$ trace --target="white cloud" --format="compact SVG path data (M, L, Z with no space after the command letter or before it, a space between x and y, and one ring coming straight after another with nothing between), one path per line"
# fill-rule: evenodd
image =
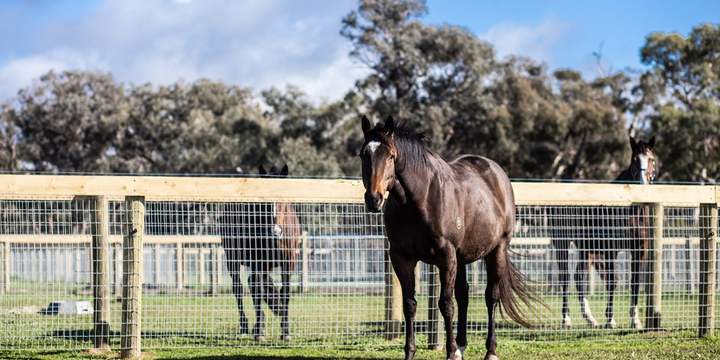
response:
M520 55L525 56L548 63L553 62L552 54L554 48L570 30L571 26L567 23L561 20L553 18L547 18L537 24L533 25L518 24L509 22L497 24L493 26L485 32L479 35L479 37L493 44L499 56L504 57L510 55Z
M58 49L42 54L37 54L8 61L0 66L0 99L5 99L15 95L19 89L23 88L31 84L32 81L52 69L99 69L103 67L98 61L97 56L90 54L82 54L69 50Z
M22 54L0 62L0 99L7 98L48 70L85 69L108 71L122 82L166 84L182 79L189 82L202 77L260 89L272 86L283 87L290 82L308 92L312 98L340 98L366 70L348 58L348 43L339 36L340 18L357 5L351 0L333 2L277 0L235 1L211 0L201 1L179 0L150 1L140 0L113 1L107 0L78 20L47 23L30 34L25 34L27 43Z

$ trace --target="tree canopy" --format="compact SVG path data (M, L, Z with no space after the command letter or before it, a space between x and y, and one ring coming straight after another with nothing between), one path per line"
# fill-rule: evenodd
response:
M253 173L259 164L287 162L293 175L332 176L357 176L360 170L355 156L362 141L358 115L366 113L379 119L391 115L426 135L432 148L448 157L472 152L493 158L515 178L569 179L613 179L629 162L628 136L657 136L661 180L717 182L720 176L720 25L698 24L689 34L649 33L640 51L643 71L619 71L588 79L575 69L548 70L544 64L522 57L497 58L492 46L462 27L426 24L421 20L428 10L423 0L364 0L341 20L341 34L352 46L350 56L370 70L341 100L317 103L295 86L257 90L208 80L159 86L150 84L128 85L117 82L111 74L80 71L49 72L0 106L0 170L190 173Z

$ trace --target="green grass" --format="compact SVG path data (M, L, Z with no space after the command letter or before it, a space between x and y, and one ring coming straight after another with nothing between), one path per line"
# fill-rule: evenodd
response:
M622 341L588 342L579 340L546 342L536 341L499 340L498 354L504 359L544 360L551 359L596 359L600 360L623 359L666 359L675 358L698 359L720 359L720 338L693 339L683 335L646 334L641 336L632 336ZM391 347L337 348L328 349L316 347L259 349L255 348L220 348L151 350L144 353L146 359L203 359L207 360L256 359L399 359L403 357L400 342ZM0 358L9 360L30 359L112 359L117 358L117 353L94 355L87 351L0 351ZM483 338L472 336L466 356L467 359L479 359L484 355ZM427 350L420 346L416 359L444 359L444 351Z
M238 315L233 295L205 296L199 293L167 294L148 291L143 296L143 348L152 358L163 359L203 358L208 359L359 358L368 359L401 358L402 338L387 342L383 337L384 297L359 294L336 295L318 294L295 294L291 303L292 343L279 342L279 320L267 310L267 341L259 345L246 335L237 334ZM628 292L618 292L615 305L618 330L591 329L582 320L575 293L570 300L574 327L570 332L559 329L561 297L547 294L542 300L550 307L533 313L534 321L543 325L540 329L529 331L523 330L504 320L499 323L499 350L504 358L543 359L562 359L663 358L679 356L701 359L720 358L720 342L717 338L700 340L694 338L697 321L697 296L680 293L666 293L663 297L663 327L672 331L649 333L628 330ZM11 292L0 297L0 349L43 349L47 351L0 351L0 359L51 358L76 358L103 359L109 356L89 354L86 349L91 347L92 321L91 316L49 316L30 311L46 306L50 300L91 299L86 290L62 285L24 283L14 287ZM470 327L470 358L483 357L486 311L482 297L472 298L469 311ZM419 348L426 349L426 342L427 297L418 297ZM111 302L111 346L119 348L120 302ZM605 297L599 295L591 298L592 309L599 322L604 320ZM440 352L424 350L417 355L419 359L439 359L444 357ZM254 314L250 297L243 299L252 326ZM641 295L641 310L645 300Z

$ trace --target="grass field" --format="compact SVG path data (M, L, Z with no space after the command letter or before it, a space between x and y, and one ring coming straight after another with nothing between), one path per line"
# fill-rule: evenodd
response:
M553 359L586 359L590 360L633 359L720 359L720 339L716 337L704 339L693 339L690 333L669 334L655 333L602 342L577 340L547 342L508 340L500 338L499 353L502 359L544 360ZM398 341L391 347L377 348L370 345L362 349L352 348L337 348L329 349L316 347L259 349L255 348L219 348L152 350L143 353L146 359L170 359L237 360L306 359L402 359L402 344ZM94 355L87 351L0 351L0 358L9 360L32 359L112 359L117 357L117 353L101 354ZM484 353L482 337L472 336L465 359L482 359ZM444 352L422 349L417 352L417 359L444 359Z
M238 314L233 296L225 292L217 296L204 296L199 291L180 293L147 292L143 297L143 348L151 359L222 359L347 358L370 359L401 358L402 338L390 341L384 340L384 297L361 294L295 294L291 303L292 343L279 342L279 321L275 316L267 315L267 341L258 345L250 336L237 334ZM549 309L537 307L532 313L535 322L543 326L531 331L520 329L505 321L500 321L500 350L504 358L541 359L661 359L679 356L695 359L720 359L720 341L716 338L700 340L695 338L697 322L697 296L679 293L666 293L663 298L663 327L671 331L646 333L628 330L628 315L629 299L626 292L620 292L616 298L616 318L619 328L614 330L589 328L582 320L575 295L571 297L571 312L575 326L570 330L560 329L560 296L548 295L542 297ZM44 284L42 293L32 284L23 284L0 298L0 350L0 359L53 358L74 358L105 359L114 355L93 355L86 350L92 346L92 318L88 316L53 316L38 314L37 310L55 299L90 299L84 290ZM482 297L473 297L470 309L470 343L469 358L483 357L486 309ZM442 352L426 350L427 297L418 297L418 322L419 328L418 347L423 350L418 355L419 359L443 359ZM120 302L113 302L111 308L111 344L116 349L119 345ZM599 322L604 320L605 297L600 293L591 299L592 308ZM245 297L245 310L252 324L254 315L250 299Z

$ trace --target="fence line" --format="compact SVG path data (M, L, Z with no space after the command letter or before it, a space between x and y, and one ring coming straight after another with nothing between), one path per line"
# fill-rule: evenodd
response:
M0 175L0 202L0 295L1 312L17 318L6 329L24 335L29 316L20 304L31 303L25 296L55 290L78 299L87 297L82 287L76 290L49 281L55 268L75 275L74 284L85 284L93 301L93 320L49 318L54 337L66 340L87 339L100 350L119 346L123 357L139 356L141 336L150 340L145 347L202 346L201 338L212 342L237 341L237 330L208 326L196 311L228 317L223 309L233 309L231 294L243 297L244 266L235 266L228 250L263 251L262 240L277 229L263 230L261 217L278 216L276 203L293 202L305 233L298 243L298 267L287 273L292 284L299 283L301 306L290 307L290 299L280 294L267 294L269 308L280 316L285 310L313 336L345 334L340 343L364 333L369 338L377 331L387 340L401 336L402 312L398 283L387 261L381 217L365 213L362 204L362 185L359 181L286 179ZM717 287L717 210L720 188L715 186L513 183L518 209L518 227L511 246L520 254L519 266L536 280L551 305L559 304L558 256L554 241L593 238L608 241L628 241L624 232L637 225L623 222L625 208L639 204L652 204L648 241L647 280L643 281L646 311L644 326L650 329L696 329L701 337L713 333L715 326ZM419 312L427 315L419 319L430 348L442 343L437 308L437 273L431 266L423 265L418 272ZM244 246L228 245L227 240L239 231L251 231L259 242ZM476 293L484 275L480 265L474 264L469 272L469 283ZM48 337L29 334L20 347L44 347ZM627 270L620 272L619 298L627 296ZM9 337L0 333L0 347L16 348L21 335L6 343ZM200 294L219 301L194 298L195 304L183 305L183 298ZM591 297L601 279L593 274L588 279ZM230 226L223 218L230 213L244 218ZM499 330L514 334L525 334L503 322ZM158 313L179 311L177 318L158 319ZM696 325L691 325L686 310L697 309ZM201 334L184 328L184 320L199 322L186 325L200 327ZM174 278L168 287L162 276L174 270ZM111 296L120 296L121 308L115 311ZM532 308L536 319L554 316ZM582 331L600 335L613 332L589 328ZM627 269L627 254L618 261L619 269ZM556 333L557 329L550 325L536 334ZM120 315L120 334L110 329ZM255 265L279 260L252 258ZM573 249L566 265L578 263ZM228 203L248 204L229 211ZM471 331L479 331L483 325L471 323ZM607 277L600 267L590 273ZM253 225L241 230L242 221L250 221ZM80 331L89 323L92 333ZM327 311L337 318L323 318ZM152 274L153 279L143 279L143 274ZM29 279L17 274L31 274Z
M0 188L4 199L26 199L34 197L70 200L76 197L104 195L111 200L123 200L125 196L142 196L148 201L170 200L175 201L285 201L297 203L362 203L364 190L362 182L358 180L334 179L268 178L231 178L143 176L25 175L14 175L0 174ZM516 203L520 205L628 205L640 203L662 203L675 206L704 204L718 204L720 196L720 186L703 185L672 185L660 184L649 186L633 184L518 182L512 182Z

